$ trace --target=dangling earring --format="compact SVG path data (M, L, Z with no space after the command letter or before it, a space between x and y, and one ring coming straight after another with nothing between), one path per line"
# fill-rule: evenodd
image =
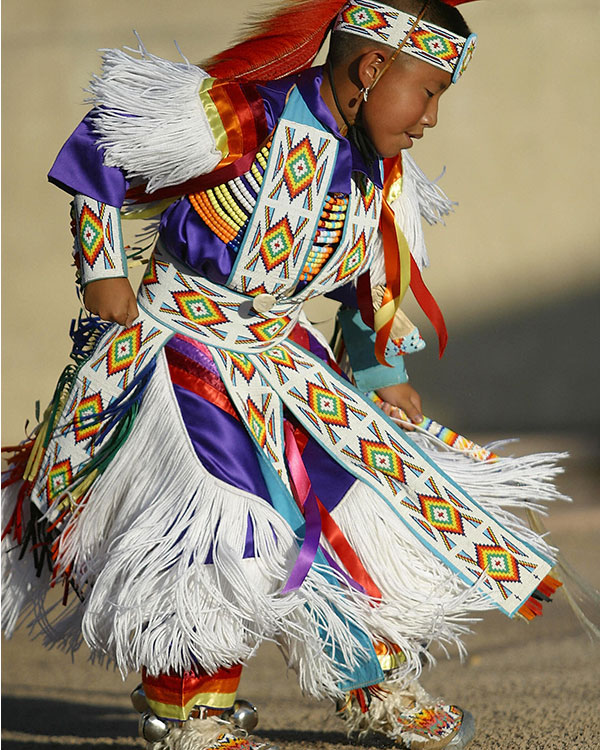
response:
M364 101L367 102L370 89L370 86L369 86L361 88L360 93L362 96Z

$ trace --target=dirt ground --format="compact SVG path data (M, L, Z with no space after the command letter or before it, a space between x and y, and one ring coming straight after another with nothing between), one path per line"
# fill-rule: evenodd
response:
M479 726L472 750L592 750L600 747L600 662L598 645L591 645L561 594L535 623L510 622L500 614L490 613L476 627L476 634L468 639L469 658L461 664L454 654L450 661L441 656L438 666L424 675L422 682L431 693L470 709ZM143 748L143 741L136 738L136 717L127 695L139 680L132 674L124 684L118 674L89 664L83 650L72 663L62 653L45 651L39 642L29 642L26 631L19 631L12 640L2 642L2 737L4 750L31 750L76 747L86 750L102 750L110 747ZM293 673L286 674L285 666L275 647L265 646L245 670L239 694L258 705L260 715L259 734L277 743L282 750L346 750L351 747L330 705L301 697ZM598 475L597 454L576 442L568 446L574 454L560 485L577 500L573 507L557 507L547 523L553 539L570 562L596 586L600 585L599 561L600 504L597 497ZM556 447L556 440L526 443L526 447ZM367 740L360 747L376 747Z

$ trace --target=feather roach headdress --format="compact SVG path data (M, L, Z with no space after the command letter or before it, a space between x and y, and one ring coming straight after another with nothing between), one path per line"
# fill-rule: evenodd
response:
M232 47L218 54L201 66L213 76L226 79L240 78L257 81L274 80L300 71L310 66L316 56L336 18L346 4L345 0L290 0L267 17L251 23L242 39ZM472 0L441 0L448 5L455 6Z

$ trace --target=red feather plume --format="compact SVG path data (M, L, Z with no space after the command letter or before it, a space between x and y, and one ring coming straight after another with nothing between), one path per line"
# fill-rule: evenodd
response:
M474 0L442 0L442 2L450 6L456 7L457 6L467 2L471 2Z
M345 4L345 0L293 0L266 19L250 25L247 35L233 47L218 54L202 65L212 76L226 79L239 78L256 81L274 80L304 69L309 66L317 54L326 36L329 27Z

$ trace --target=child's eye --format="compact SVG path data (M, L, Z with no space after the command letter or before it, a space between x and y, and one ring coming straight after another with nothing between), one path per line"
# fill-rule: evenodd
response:
M434 93L431 91L427 89L425 89L428 97L431 98L434 96Z

